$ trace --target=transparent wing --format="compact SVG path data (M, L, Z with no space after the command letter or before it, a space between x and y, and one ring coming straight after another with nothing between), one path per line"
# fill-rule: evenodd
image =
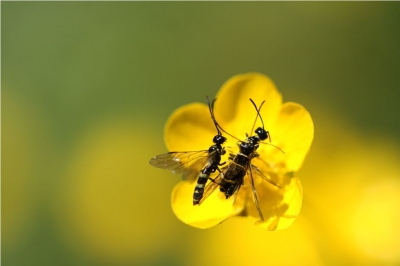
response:
M182 174L184 179L188 180L192 180L198 177L199 173L206 164L210 155L207 150L202 150L200 151L174 152L165 153L154 157L150 160L150 164L155 167L163 169L168 170L175 174Z
M220 183L221 177L222 174L220 172L213 180L215 181L209 181L209 182L206 186L204 190L203 196L199 203L200 206L212 193L213 193L216 188L218 188Z

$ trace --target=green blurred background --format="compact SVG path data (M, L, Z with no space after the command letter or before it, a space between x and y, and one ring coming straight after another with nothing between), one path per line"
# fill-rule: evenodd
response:
M1 2L2 126L2 265L215 265L400 265L399 222L400 196L400 106L400 3L385 3L203 2ZM170 206L170 194L179 177L149 166L148 161L154 155L166 152L163 142L163 125L173 110L189 102L205 102L205 95L213 96L230 76L251 71L261 72L272 78L286 101L295 101L305 106L314 118L315 141L299 175L304 189L303 209L293 226L284 231L268 232L245 226L233 219L209 230L198 230L185 225L175 218Z

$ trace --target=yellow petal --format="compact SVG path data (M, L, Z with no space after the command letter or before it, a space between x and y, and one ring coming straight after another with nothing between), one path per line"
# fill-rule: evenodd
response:
M265 124L266 129L273 124L279 112L282 102L282 98L271 79L264 75L257 73L249 73L247 74L237 75L228 80L222 87L217 96L217 100L215 103L215 115L218 121L227 131L240 139L244 139L246 133L253 134L251 131L253 124L257 116L257 112L249 99L251 98L259 108L261 103L266 100L261 110L261 114ZM260 119L258 119L258 125L261 125Z
M300 167L311 145L314 134L314 129L313 122L309 113L304 107L296 103L290 102L286 102L282 107L275 124L272 128L270 134L272 139L272 143L284 151L283 155L279 150L267 145L261 145L259 151L259 152L263 158L263 154L268 154L268 157L272 157L275 162L285 161L287 171L297 171Z
M191 226L203 229L209 228L219 224L228 218L241 212L244 207L244 199L238 196L235 203L233 197L227 200L221 197L219 190L214 191L200 206L193 206L193 194L195 186L195 182L190 183L185 181L182 181L174 187L172 194L172 207L175 214L181 221Z
M260 207L264 216L265 222L257 221L256 224L262 228L272 231L285 229L290 226L298 215L301 209L303 194L301 184L297 177L293 177L288 180L288 185L279 189L265 182L257 185L257 195L258 193ZM253 219L260 220L254 204L250 201L247 205L249 216Z
M165 141L168 151L187 151L204 150L209 148L213 144L212 139L217 133L216 129L213 122L207 105L199 103L193 103L181 107L175 110L171 115L165 125Z

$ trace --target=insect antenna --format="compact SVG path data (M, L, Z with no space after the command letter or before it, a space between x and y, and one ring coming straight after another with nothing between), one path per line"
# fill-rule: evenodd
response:
M258 115L257 116L253 125L251 133L252 132L253 132L258 116L260 117L262 124L264 130L264 124L262 118L260 114L260 111L262 107L265 102L264 100L262 103L261 103L259 108L256 107L256 105L252 99L250 97L250 100L254 106L256 110ZM261 143L272 146L276 148L282 152L284 155L284 151L277 146L274 145L269 143L263 142L261 142ZM268 134L268 138L270 142L272 142L270 134Z
M254 106L256 110L258 115L257 115L252 127L251 131L250 132L251 135L255 127L258 117L259 116L261 120L263 127L264 130L264 124L261 116L259 112L260 111L262 107L265 102L265 100L261 103L259 108L257 108L257 107L252 99L250 97L250 100Z
M286 153L282 150L282 149L275 145L269 143L263 142L259 142L261 143L272 146L276 148L284 154Z
M211 104L210 103L208 96L206 96L208 104L210 110L211 116L217 129L218 133L218 135L222 135L221 132L221 131L233 138L239 141L241 141L241 140L224 130L218 123L215 118L213 110L214 104L216 100L216 99L213 100Z
M219 128L221 127L219 125L215 118L213 108L214 104L216 100L215 98L212 102L211 104L207 95L206 97L209 109L211 116L212 119L214 123L218 133L218 135L222 135L222 134Z

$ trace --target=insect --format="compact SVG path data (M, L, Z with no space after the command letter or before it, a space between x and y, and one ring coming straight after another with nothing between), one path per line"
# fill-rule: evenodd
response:
M252 160L260 155L256 152L261 142L267 139L271 139L268 131L264 130L264 124L260 112L261 108L264 103L264 100L258 109L254 102L251 98L250 100L256 109L257 113L256 121L258 116L260 117L262 123L262 127L258 127L255 131L255 135L246 138L244 141L239 140L237 144L239 148L239 152L236 154L230 154L230 161L229 165L225 167L223 172L218 175L215 179L206 186L204 194L203 200L207 198L218 186L221 192L225 195L226 199L238 192L244 181L245 176L247 175L250 183L255 204L261 221L265 221L260 206L254 182L253 174L259 176L276 187L280 186L274 182L260 171L256 166L251 163ZM231 135L221 128L220 129L225 133L236 139L238 139ZM253 131L256 122L255 120L252 130ZM271 144L265 143L266 144L271 145L279 149L279 148Z
M208 150L177 152L171 152L153 157L150 161L150 164L158 168L169 170L175 174L182 174L184 179L189 180L194 180L198 175L198 178L193 195L193 205L199 205L202 198L203 198L204 188L208 180L214 180L209 176L216 171L222 172L219 167L226 163L221 163L222 156L226 153L225 148L221 146L227 139L222 134L219 128L219 126L214 116L213 107L215 100L211 104L207 96L207 101L211 117L217 130L217 134L213 138L213 144Z

